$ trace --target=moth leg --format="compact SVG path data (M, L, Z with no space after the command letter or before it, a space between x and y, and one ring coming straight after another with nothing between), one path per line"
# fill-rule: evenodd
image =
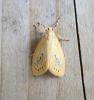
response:
M34 53L29 56L32 57Z
M43 26L46 31L45 25L43 23L39 22L38 23L38 24Z
M53 30L56 28L60 19L60 17L59 17L56 22L54 26L53 25Z
M61 40L66 41L70 41L68 39L64 38L60 37L62 36L56 34L57 37Z

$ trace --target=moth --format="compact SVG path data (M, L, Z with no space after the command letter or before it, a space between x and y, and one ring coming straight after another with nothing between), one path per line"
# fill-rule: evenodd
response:
M45 31L44 35L41 39L36 48L33 54L31 55L33 56L32 59L32 69L33 75L37 75L36 76L44 74L48 69L53 75L60 77L64 75L65 69L65 60L63 51L60 43L58 39L59 37L61 40L65 40L68 41L68 39L63 38L60 36L54 33L54 30L58 24L59 19L60 19L59 17L58 20L57 20L55 25L53 27L49 27L46 31L46 28ZM38 24L42 25L45 29L45 25L44 25L41 23ZM36 25L35 27L38 29L38 28Z

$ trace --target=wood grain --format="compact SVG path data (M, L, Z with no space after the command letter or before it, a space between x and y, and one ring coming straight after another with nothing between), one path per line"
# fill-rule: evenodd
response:
M2 45L2 48L0 47L0 51L2 49L1 53L2 53L2 65L0 68L0 72L1 78L0 80L2 84L1 90L1 95L0 100L63 100L61 99L68 100L80 100L84 100L82 84L81 75L78 47L76 30L75 17L73 0L43 0L36 0L38 1L32 0L3 0L1 8L2 10L0 16L2 16L2 23L0 23L0 31L2 31L0 34L2 37L0 44ZM61 42L62 47L64 51L66 62L66 71L64 77L58 78L54 76L48 72L41 76L36 77L32 75L31 64L31 58L28 56L33 53L36 46L42 36L39 32L34 29L33 25L37 23L39 21L43 23L48 27L53 25L58 17L61 17L61 19L58 26L55 31L55 33L60 35L65 38L67 38L71 41L67 42ZM43 30L42 26L40 29ZM2 66L2 71L1 69Z
M0 97L1 97L1 64L2 66L1 61L1 49L2 37L2 0L0 0ZM0 99L1 99L1 98L0 98Z
M78 25L80 40L81 47L82 61L83 66L84 80L85 85L86 95L87 100L93 100L94 98L94 1L92 0L80 0L78 1L76 0L77 15L78 21Z
M30 56L29 49L30 36L29 21L29 0L3 0L3 16L2 14L3 20L3 27L2 42L3 40L2 49L2 61L3 59L2 66L2 93L1 100L28 100L28 88L29 64L29 54Z
M63 100L61 99L68 100L75 99L76 97L76 100L84 100L83 93L81 78L81 73L79 60L78 47L76 31L75 24L75 18L73 1L71 0L58 0L60 1L54 0L50 0L50 3L49 0L39 0L36 2L35 0L31 0L30 5L30 20L31 38L32 43L31 46L32 47L31 49L33 53L34 49L33 49L38 42L41 36L40 35L38 32L34 31L34 29L35 28L31 27L39 21L43 23L48 26L52 26L58 17L61 17L61 20L55 32L63 37L67 38L71 41L67 42L62 42L63 49L65 54L66 64L66 71L64 77L60 78L55 77L49 73L49 72L41 76L37 77L33 76L31 71L30 70L29 77L29 100L33 99L34 100Z

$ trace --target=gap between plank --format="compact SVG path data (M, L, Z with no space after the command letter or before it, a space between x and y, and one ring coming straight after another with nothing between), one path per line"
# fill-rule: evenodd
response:
M75 16L76 28L77 35L78 47L79 55L80 63L81 71L82 83L83 88L84 100L87 100L86 97L85 85L84 80L83 68L82 59L81 49L80 40L78 28L78 24L77 15L76 5L76 1L74 0L74 8Z
M0 93L1 91L0 96L0 100L2 100L2 71L3 59L3 1L1 0L1 7L2 5L1 10L1 14L2 12L1 19L1 76L0 74L1 80L0 79L1 83L0 86L1 84L0 90L1 88Z

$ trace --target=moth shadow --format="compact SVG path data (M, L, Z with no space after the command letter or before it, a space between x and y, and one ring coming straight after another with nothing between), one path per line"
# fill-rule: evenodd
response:
M50 77L55 78L59 78L55 76L48 70L45 74L45 76L49 78L49 77L52 78Z

